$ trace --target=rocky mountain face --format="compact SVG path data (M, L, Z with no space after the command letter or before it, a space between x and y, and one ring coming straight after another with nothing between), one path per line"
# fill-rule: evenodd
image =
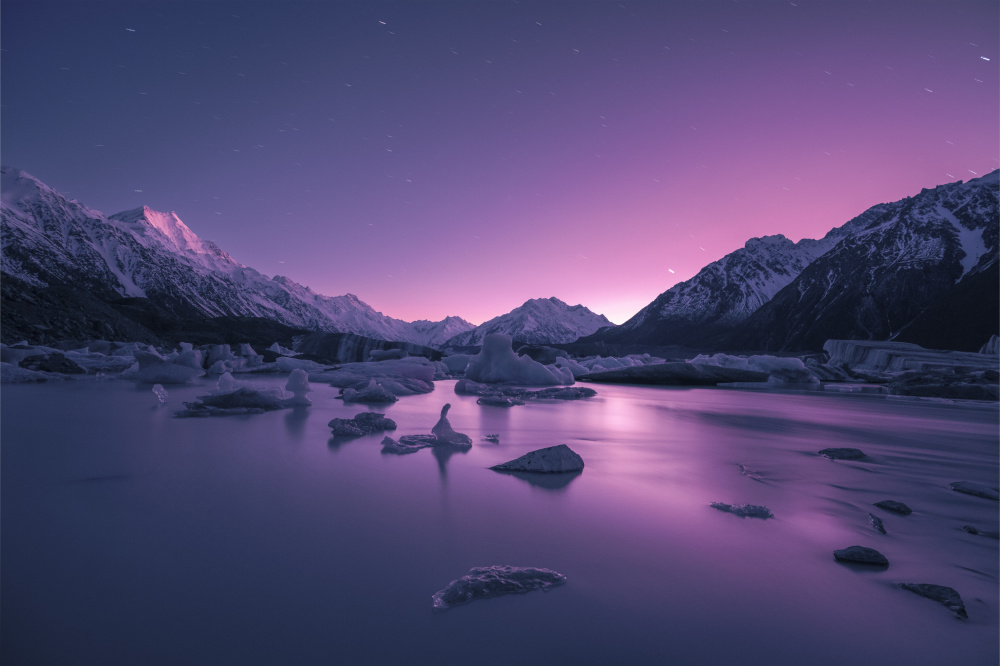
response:
M87 338L151 339L167 332L180 321L189 330L210 319L268 320L296 330L322 330L434 346L473 326L455 316L440 322L407 322L382 315L352 294L329 298L281 276L269 277L239 263L213 243L200 239L173 213L161 213L146 207L106 216L75 201L71 201L22 171L6 167L0 171L3 299L0 321L4 341L24 338L43 342L70 337Z
M612 322L602 315L596 314L582 305L570 306L555 297L545 299L531 299L508 313L494 318L471 330L456 335L448 340L447 346L453 347L481 345L486 335L500 333L527 344L548 344L573 342L582 336L588 335L603 327L612 326Z
M996 275L998 224L998 171L974 180L943 185L897 202L874 206L818 241L805 239L795 244L780 236L753 239L743 248L706 267L692 279L671 288L621 327L600 332L588 339L619 343L675 344L718 349L784 351L818 350L830 338L910 341L931 346L974 350L996 332L998 292Z

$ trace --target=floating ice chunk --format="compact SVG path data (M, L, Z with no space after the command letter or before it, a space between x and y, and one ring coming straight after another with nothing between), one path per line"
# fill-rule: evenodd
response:
M207 354L206 363L207 367L211 367L220 361L226 361L233 360L236 358L228 344L223 344L210 347Z
M135 358L139 366L134 378L141 383L156 384L185 383L194 378L205 374L202 370L195 368L165 362L158 354L148 352L136 351Z
M437 369L434 363L423 357L409 357L402 359L393 359L377 362L348 363L324 374L324 381L328 381L333 386L344 388L349 387L357 389L359 384L373 378L381 385L396 396L402 396L429 393L435 388L433 382Z
M882 520L878 517L871 513L869 513L868 516L869 521L874 530L882 534L887 534Z
M217 384L216 392L221 394L224 393L229 393L234 391L242 385L235 380L231 373L225 372L219 376Z
M960 619L967 619L968 617L964 603L958 592L951 587L929 584L899 583L899 587L910 591L922 596L933 600L943 605L950 610Z
M546 366L526 356L517 356L511 348L511 336L500 334L490 334L485 337L481 352L470 360L465 371L465 376L472 381L487 383L503 383L521 385L552 386L574 383L574 379L570 370L556 366Z
M562 444L533 451L513 460L489 468L498 471L546 473L561 473L582 471L584 467L584 462L582 458L565 444Z
M173 416L180 417L223 416L227 415L256 414L293 406L290 400L283 399L281 389L256 389L244 387L228 393L206 395L198 397L199 402L184 402L186 409L176 412Z
M254 351L249 343L240 343L240 349L239 356L248 357L257 356L257 353Z
M203 368L204 360L201 350L187 349L181 351L173 361L175 365L185 366L201 370Z
M574 378L578 378L593 371L591 369L572 359L564 357L556 358L554 363L557 367L567 369L573 374Z
M152 387L152 391L156 396L158 400L161 404L165 403L168 397L168 393L166 389L160 384L156 384Z
M395 430L397 426L395 422L380 413L370 412L362 412L349 419L335 418L330 421L328 426L333 429L334 436L356 437L388 430Z
M302 359L298 359L285 356L281 356L276 359L276 365L281 372L290 372L296 369L302 369L308 372L317 372L325 370L328 367L314 361Z
M23 344L12 346L5 346L0 349L0 362L7 363L15 365L19 365L21 361L30 356L46 354L45 351Z
M311 405L311 401L306 394L311 391L308 379L308 374L304 369L298 368L292 371L286 384L285 390L291 392L294 396L289 400L293 404L303 406Z
M847 548L834 551L834 556L836 560L841 561L879 566L888 566L889 562L887 558L877 550L865 547L855 545Z
M709 505L718 510L736 515L742 517L748 517L766 519L775 517L770 509L765 506L760 505L744 504L734 505L718 502L713 502Z
M397 401L397 397L391 392L382 386L373 378L369 380L368 386L360 390L352 388L343 389L342 397L345 403L350 402L379 403L392 403Z
M1000 500L1000 493L997 489L973 482L965 481L959 481L948 484L948 488L961 493L996 501Z
M503 407L507 408L515 406L523 405L524 401L517 398L501 395L485 395L477 398L477 404L482 405Z
M447 587L432 596L434 609L446 609L472 600L514 593L524 593L534 590L545 589L565 583L567 577L557 572L549 569L525 567L500 566L477 567L470 570L469 574L451 582Z
M68 379L65 375L54 373L34 371L22 368L12 363L0 362L0 383L10 384L21 383L32 383Z
M447 414L452 405L446 403L441 411L439 420L432 429L432 434L442 443L460 446L471 445L472 441L470 437L462 433L458 433L454 431L447 417Z
M499 443L500 435L495 433L491 433L482 436L482 440L487 441L494 443Z
M423 435L402 437L399 441L393 440L390 436L385 436L382 441L382 447L381 452L399 455L403 455L416 452L423 448L427 448L433 445L426 439L436 440L433 436Z
M447 367L450 374L455 375L459 375L464 374L469 362L473 357L473 355L467 354L456 354L444 357L441 361Z
M278 354L284 356L293 356L297 354L294 351L281 346L275 341L267 350Z
M818 378L808 369L801 359L792 357L787 358L768 355L740 356L733 356L725 354L715 354L711 356L700 355L687 362L697 365L706 365L767 373L769 377L768 382L774 384L814 384L819 382Z
M180 342L179 345L182 353L188 351L194 351L193 343L184 342Z

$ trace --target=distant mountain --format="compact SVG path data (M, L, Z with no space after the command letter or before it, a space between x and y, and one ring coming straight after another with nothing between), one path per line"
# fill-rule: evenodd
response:
M996 282L982 276L996 267L998 171L972 181L941 186L898 202L876 205L819 240L804 239L796 244L779 235L749 240L744 247L703 268L693 279L674 285L622 326L598 332L584 340L626 344L683 345L698 348L761 350L819 350L828 338L895 339L963 349L981 345L997 328L996 317L982 316L998 302ZM964 303L981 302L981 307L958 311L946 305L958 298Z
M878 207L828 252L817 258L789 285L719 342L732 348L782 350L819 349L829 338L906 341L939 348L976 350L998 330L997 310L1000 294L997 278L1000 170L979 178L923 190L918 195Z
M547 299L531 299L508 313L494 318L471 330L459 334L447 340L447 346L468 346L481 345L486 335L496 333L506 334L519 341L531 344L551 344L572 342L601 328L614 325L605 316L594 313L582 305L570 306L553 296Z
M352 294L328 298L281 276L269 277L239 263L212 242L202 240L173 213L161 213L145 207L106 216L75 201L71 201L21 170L5 167L0 170L3 298L0 319L4 341L14 338L53 340L62 337L143 337L142 330L167 319L187 322L224 317L267 319L297 329L352 333L372 338L435 346L472 325L454 316L440 322L407 322L382 315Z

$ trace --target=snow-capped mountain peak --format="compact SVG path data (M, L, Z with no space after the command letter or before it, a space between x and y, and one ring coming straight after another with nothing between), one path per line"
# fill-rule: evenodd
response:
M605 316L594 313L582 305L569 306L556 297L531 299L508 313L492 319L470 331L460 334L447 341L449 346L466 346L481 345L486 334L503 333L517 340L533 344L552 344L573 342L582 336L591 334L601 328L613 324Z

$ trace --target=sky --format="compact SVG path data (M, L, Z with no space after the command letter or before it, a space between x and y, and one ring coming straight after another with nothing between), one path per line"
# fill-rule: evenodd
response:
M820 237L877 203L894 201L942 183L971 179L1000 167L999 3L972 1L731 0L631 2L580 1L312 2L291 0L158 2L3 0L0 11L0 159L106 215L144 205L176 213L193 231L264 274L286 276L327 296L353 293L384 314L409 321L457 315L477 324L535 298L554 296L623 322L662 292L755 237L780 233L794 240Z

